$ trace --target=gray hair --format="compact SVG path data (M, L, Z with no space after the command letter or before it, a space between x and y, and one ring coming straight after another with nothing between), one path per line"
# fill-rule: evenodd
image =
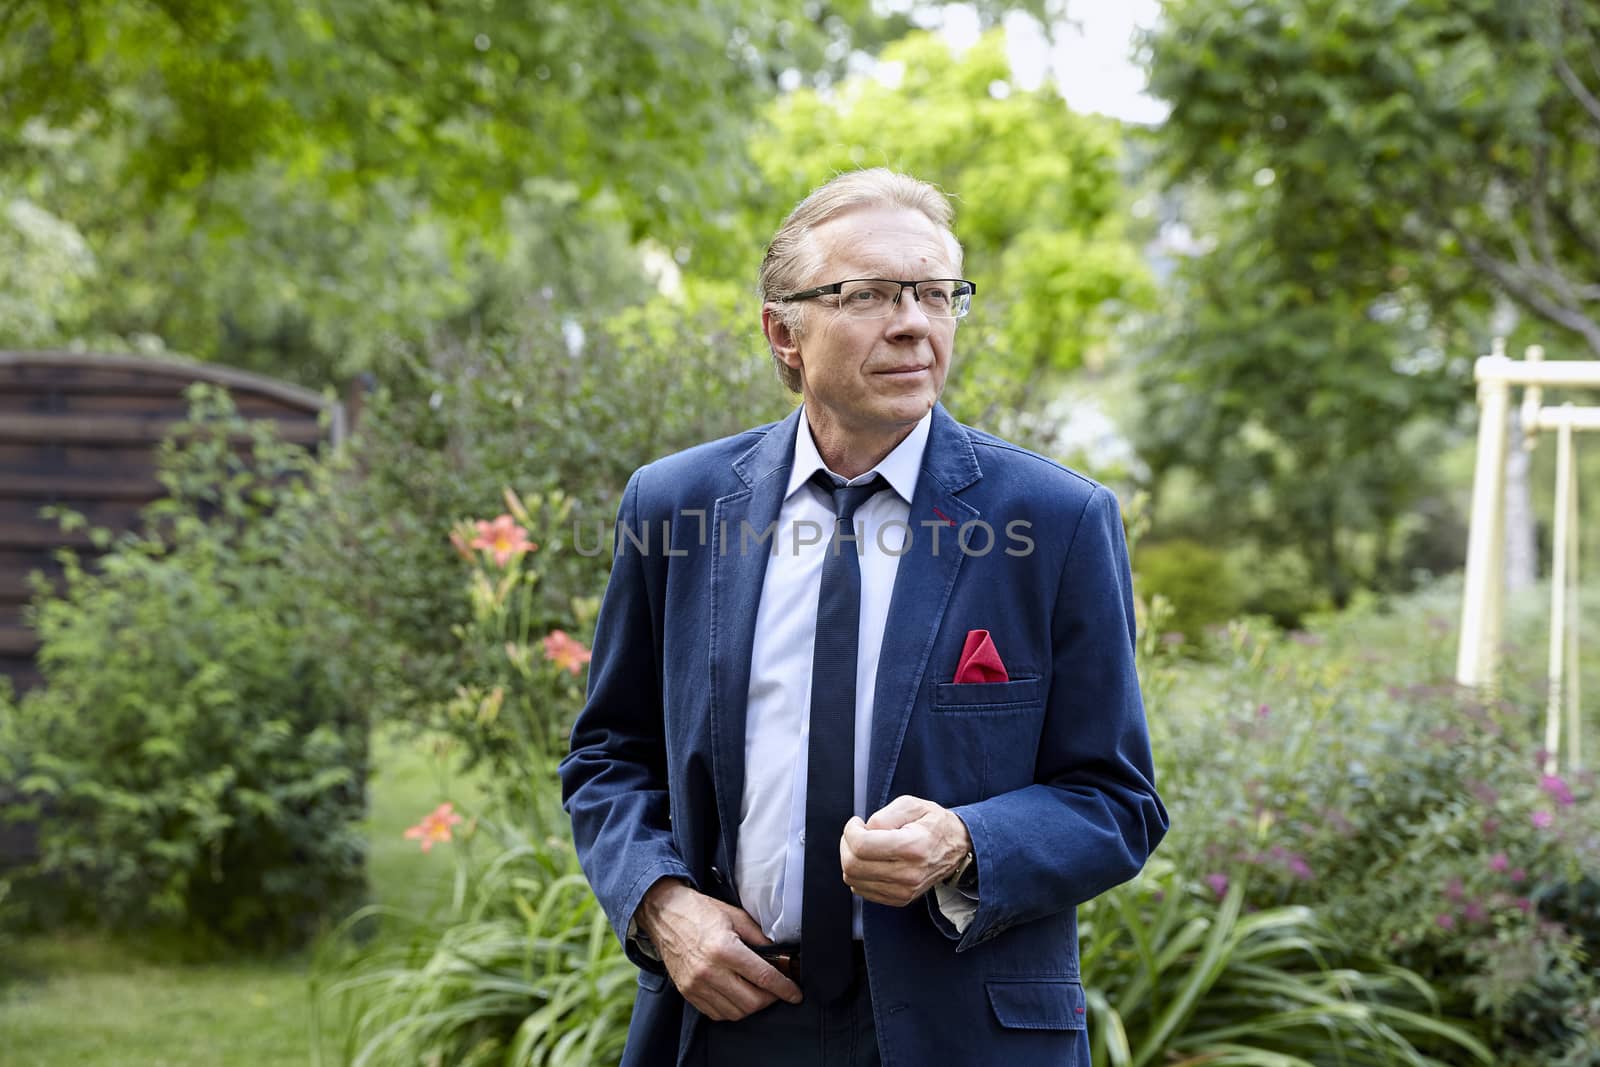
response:
M775 233L764 256L758 277L758 293L762 301L795 337L800 337L804 309L800 304L774 301L776 296L804 288L808 277L822 266L811 232L822 224L848 212L865 207L895 207L921 212L943 232L951 254L953 268L959 272L962 261L961 246L952 233L953 208L943 191L927 182L882 167L844 172L813 191L794 208ZM784 363L774 350L772 357L782 383L793 392L801 391L800 372Z

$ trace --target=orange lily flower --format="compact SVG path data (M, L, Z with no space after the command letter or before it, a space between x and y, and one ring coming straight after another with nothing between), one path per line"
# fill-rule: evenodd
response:
M425 854L437 842L449 842L452 838L452 827L461 822L461 816L453 811L453 805L449 802L445 802L423 818L420 822L404 831L404 838L412 840L419 840L421 849Z
M471 543L471 548L488 550L493 556L497 566L503 567L514 556L535 550L538 546L527 539L527 531L516 524L512 516L508 514L502 514L491 522L480 520L475 523L478 533Z
M560 629L553 631L543 639L544 656L561 669L567 670L575 676L581 672L583 665L591 661L592 652L580 642Z

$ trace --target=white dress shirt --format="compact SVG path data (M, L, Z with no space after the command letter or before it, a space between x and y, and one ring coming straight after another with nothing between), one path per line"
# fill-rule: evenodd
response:
M821 575L836 520L831 499L808 481L817 470L825 468L803 413L796 434L794 459L761 591L751 662L745 742L745 771L734 876L741 903L773 941L796 941L800 938L812 666ZM861 583L856 687L853 812L866 819L867 770L879 656L900 557L910 532L907 520L931 426L931 412L875 468L848 482L854 486L881 474L890 487L867 500L856 512ZM861 899L852 897L853 936L861 938Z

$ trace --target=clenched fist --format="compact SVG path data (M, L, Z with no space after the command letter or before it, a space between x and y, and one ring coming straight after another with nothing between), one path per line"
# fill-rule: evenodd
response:
M931 887L954 872L972 846L968 828L956 814L928 800L902 794L865 821L853 816L846 825L840 843L841 864L845 881L855 894L868 901L902 907L926 893Z

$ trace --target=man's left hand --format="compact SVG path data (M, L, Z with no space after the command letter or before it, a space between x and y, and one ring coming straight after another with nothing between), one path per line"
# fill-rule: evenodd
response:
M931 887L954 872L972 845L968 829L959 817L934 802L903 794L865 820L853 816L846 825L839 845L844 879L854 893L863 899L893 906L904 906L925 894Z

